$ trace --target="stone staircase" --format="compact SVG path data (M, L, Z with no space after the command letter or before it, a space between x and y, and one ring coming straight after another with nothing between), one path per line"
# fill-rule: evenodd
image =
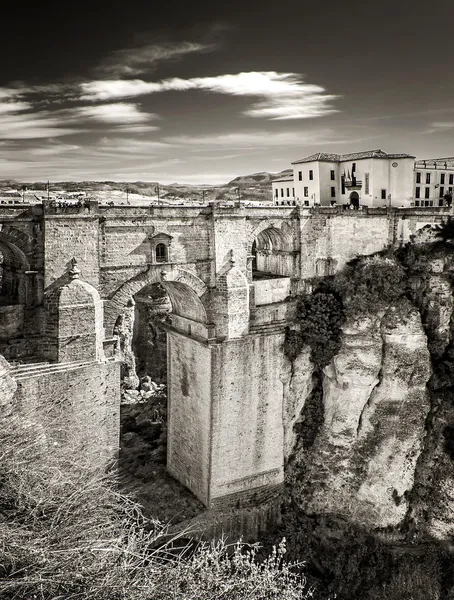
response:
M76 370L92 364L96 361L80 361L78 362L54 363L47 362L25 363L13 366L9 374L18 381L35 377L40 377L44 375L63 371L67 372Z

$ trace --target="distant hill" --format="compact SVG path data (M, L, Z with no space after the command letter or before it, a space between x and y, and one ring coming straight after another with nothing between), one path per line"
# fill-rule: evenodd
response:
M276 174L265 172L254 173L250 175L236 177L226 185L255 185L270 184L275 179L288 176L292 174L292 169L288 169Z
M205 185L189 185L176 183L167 185L156 182L142 182L87 181L79 182L70 181L54 182L49 184L50 194L54 195L58 192L70 192L81 191L94 198L104 201L127 202L134 203L146 200L156 200L159 192L159 200L171 203L177 203L184 201L209 202L216 201L220 202L237 199L239 190L240 198L245 201L255 201L262 202L271 200L271 182L275 179L286 177L292 174L292 170L288 169L277 173L261 172L237 177L225 184L215 186ZM25 186L27 190L25 196L37 194L41 196L47 193L47 182L21 182L14 180L2 180L0 184L0 195L3 190L10 189L20 190Z

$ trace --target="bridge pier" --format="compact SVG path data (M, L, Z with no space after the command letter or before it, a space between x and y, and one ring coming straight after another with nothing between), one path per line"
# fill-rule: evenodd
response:
M283 384L281 380L283 331L274 331L248 334L240 338L221 341L215 340L197 340L175 330L168 331L168 457L167 466L170 473L187 487L209 508L221 509L252 506L268 501L276 495L283 483Z

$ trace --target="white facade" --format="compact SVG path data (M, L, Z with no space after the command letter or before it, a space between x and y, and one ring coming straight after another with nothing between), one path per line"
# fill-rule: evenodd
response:
M448 157L444 158L419 160L415 162L414 169L413 193L415 206L442 206L451 203L454 189L454 157Z
M339 204L352 204L356 206L401 206L410 204L413 197L413 173L414 157L407 154L388 154L380 150L362 152L342 155L319 153L293 163L295 196L298 203L304 206L324 205L328 206L335 202Z
M273 199L273 203L280 205L290 205L295 204L295 193L294 182L292 177L284 178L272 181Z

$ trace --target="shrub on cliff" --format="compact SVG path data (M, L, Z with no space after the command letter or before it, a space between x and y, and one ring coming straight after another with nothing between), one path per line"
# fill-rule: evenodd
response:
M312 294L300 296L297 306L297 319L301 348L305 343L311 347L311 358L314 364L322 368L328 364L332 358L338 351L340 346L341 328L344 321L344 313L342 301L336 292L328 288L320 288Z
M406 293L406 276L404 268L393 258L380 255L374 255L355 260L350 263L334 278L333 285L342 297L346 311L351 316L370 314L385 309Z
M47 423L44 429L34 415L11 415L0 420L0 598L7 600L170 600L260 598L292 600L304 598L305 581L283 562L283 548L276 550L264 564L258 564L253 553L245 554L243 547L238 546L233 553L223 544L202 546L190 556L182 557L172 546L178 545L178 540L171 543L165 529L158 524L144 519L138 506L129 498L118 493L114 476L105 475L93 462L86 450L77 444L77 435L71 440L62 423Z

